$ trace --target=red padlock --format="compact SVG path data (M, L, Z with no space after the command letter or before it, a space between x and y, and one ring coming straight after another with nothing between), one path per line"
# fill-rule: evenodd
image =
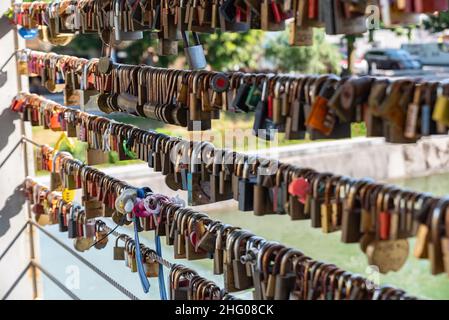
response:
M271 0L270 4L273 13L274 21L278 24L282 22L282 16L280 11L278 5L275 0Z
M388 240L390 236L390 232L391 216L389 212L387 211L383 211L379 213L379 235L381 240Z
M289 185L288 190L289 194L297 197L300 202L304 204L306 203L307 195L310 189L310 183L305 179L301 177L301 178L294 179Z

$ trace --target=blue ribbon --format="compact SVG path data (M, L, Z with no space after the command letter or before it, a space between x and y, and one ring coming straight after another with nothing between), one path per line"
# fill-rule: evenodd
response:
M167 300L167 296L165 284L165 279L163 269L163 265L159 263L159 268L158 279L159 283L160 299L163 300ZM155 242L156 252L158 256L162 257L162 250L160 238L155 232Z
M149 188L140 188L136 190L137 194L137 197L141 199L145 198L145 196L147 192L151 192L151 189Z
M161 264L159 264L159 270L158 277L160 296L160 300L167 300L167 296L163 268L165 267ZM142 260L140 250L137 256L138 269L144 291L147 293L150 285L146 276L142 269ZM155 242L156 252L158 256L162 257L162 248L160 238L155 232ZM143 199L147 193L152 192L150 188L141 188L137 190L137 197ZM137 228L137 217L134 217L135 242L137 247L140 247Z
M145 293L148 293L150 286L150 284L146 275L143 265L142 261L142 257L140 249L140 243L138 233L137 225L138 221L137 222L137 217L134 216L134 227L135 237L136 253L137 267L142 286Z

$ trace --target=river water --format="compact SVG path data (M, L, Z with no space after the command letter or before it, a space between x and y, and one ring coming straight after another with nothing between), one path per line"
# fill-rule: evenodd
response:
M290 221L288 217L278 215L258 217L250 213L243 213L235 209L208 213L211 217L249 230L269 240L278 241L286 245L300 249L306 254L314 258L333 263L340 267L359 274L384 284L388 284L402 288L412 295L427 299L449 299L449 277L445 274L434 276L430 275L430 266L427 260L417 260L411 254L406 264L399 272L394 272L384 275L375 275L368 267L367 257L361 251L358 244L344 244L340 242L340 232L324 235L320 229L312 229L309 221ZM91 271L67 252L60 249L59 245L50 240L44 235L40 235L41 253L41 263L46 267L60 280L82 299L126 299L126 297L103 279ZM151 288L149 294L144 294L140 285L138 274L130 272L124 265L124 261L113 261L112 257L114 244L112 238L105 249L101 250L92 249L82 255L123 286L134 293L141 299L159 299L157 279L151 279ZM441 195L447 194L449 189L449 173L414 179L393 181L393 183L415 190ZM212 260L188 261L182 259L175 262L191 266L198 270L200 274L221 284L222 276L212 276ZM44 299L68 299L66 295L43 275ZM58 234L56 226L50 226L45 228L57 236L72 247L72 240L66 239L66 235ZM163 246L164 257L172 261L173 253L172 248ZM142 242L154 248L150 233L142 236ZM251 293L243 293L237 296L244 298L249 297ZM411 252L414 246L414 240L410 240ZM165 276L169 271L165 269ZM166 242L163 236L162 243Z

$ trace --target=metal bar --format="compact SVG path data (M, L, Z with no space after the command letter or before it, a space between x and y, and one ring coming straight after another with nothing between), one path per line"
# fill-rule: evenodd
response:
M0 261L1 261L10 249L18 239L29 224L28 220L16 235L11 241L4 251L0 256Z
M2 298L2 300L6 300L13 291L23 277L27 272L28 270L31 266L31 262L28 263L28 264L20 274L18 278L14 281L13 285L10 287L6 293Z
M131 299L134 300L140 300L129 291L114 280L94 265L77 253L61 241L56 237L50 233L33 221L29 220L31 226L32 225L39 229L42 232L51 239L57 243L92 270L108 282L113 286Z
M69 289L56 278L49 272L39 264L36 261L32 260L31 263L34 267L38 269L46 276L63 291L74 300L82 300L76 295Z
M14 51L10 56L0 68L0 72L1 70L2 72L5 67L7 65L17 52L18 51Z
M30 260L33 261L36 259L35 245L34 230L31 224L29 226ZM24 167L24 173L25 177L29 177L28 154L27 143L22 143L22 148ZM33 265L31 266L33 291L33 299L38 299L38 288L36 267ZM23 119L23 114L20 120L20 128L22 136L22 140L27 139L26 136L25 123ZM30 222L32 218L31 207L29 202L27 202L26 207L28 219ZM20 85L21 88L21 81L19 81Z
M23 143L22 140L19 140L19 141L8 154L6 158L1 162L0 167L1 169L4 165L12 155L16 149L20 146L21 143Z
M24 135L23 134L22 139L23 141L31 144L37 147L41 147L43 146L42 144L38 144L38 143L28 138Z

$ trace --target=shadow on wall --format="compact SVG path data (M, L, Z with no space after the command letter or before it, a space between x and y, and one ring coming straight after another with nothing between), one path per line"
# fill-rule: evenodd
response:
M24 195L23 185L21 184L15 188L12 194L7 198L3 207L0 211L0 238L7 232L10 227L10 220L21 212L22 208L25 203L26 199Z
M23 193L23 185L21 184L15 188L13 192L6 200L3 207L0 211L0 238L7 232L10 227L10 219L19 214L26 200ZM19 117L18 113L12 112L6 107L0 115L0 150L3 150L8 144L9 137L16 129L14 123ZM3 160L0 172L0 176L3 169L3 165L7 162L11 161L10 157L16 150L20 144L17 144L15 148L9 151L9 152ZM10 168L14 169L13 164Z
M9 137L16 129L14 122L15 120L19 119L19 114L15 112L12 112L9 108L5 108L7 109L4 109L0 116L0 152L5 147L6 147L8 143ZM11 150L12 153L15 150Z
M0 210L0 239L10 229L10 220L21 212L26 200L23 191L23 185L21 184L16 187L6 200L3 206ZM0 115L0 151L4 149L8 144L9 137L13 134L16 129L14 122L15 120L19 119L19 113L11 112L9 108L5 108ZM8 18L3 15L0 19L0 39L4 38L14 27L10 22ZM4 90L0 90L0 99L5 100L7 96L8 96ZM7 162L10 155L17 149L17 145L13 150L10 150L8 156L7 154L3 162ZM5 104L9 104L10 101L1 101ZM4 61L0 61L0 65L4 63ZM10 168L15 168L12 164ZM1 170L0 175L1 177Z
M4 16L3 15L0 19L0 39L1 39L14 28L14 25L12 25L8 18Z

